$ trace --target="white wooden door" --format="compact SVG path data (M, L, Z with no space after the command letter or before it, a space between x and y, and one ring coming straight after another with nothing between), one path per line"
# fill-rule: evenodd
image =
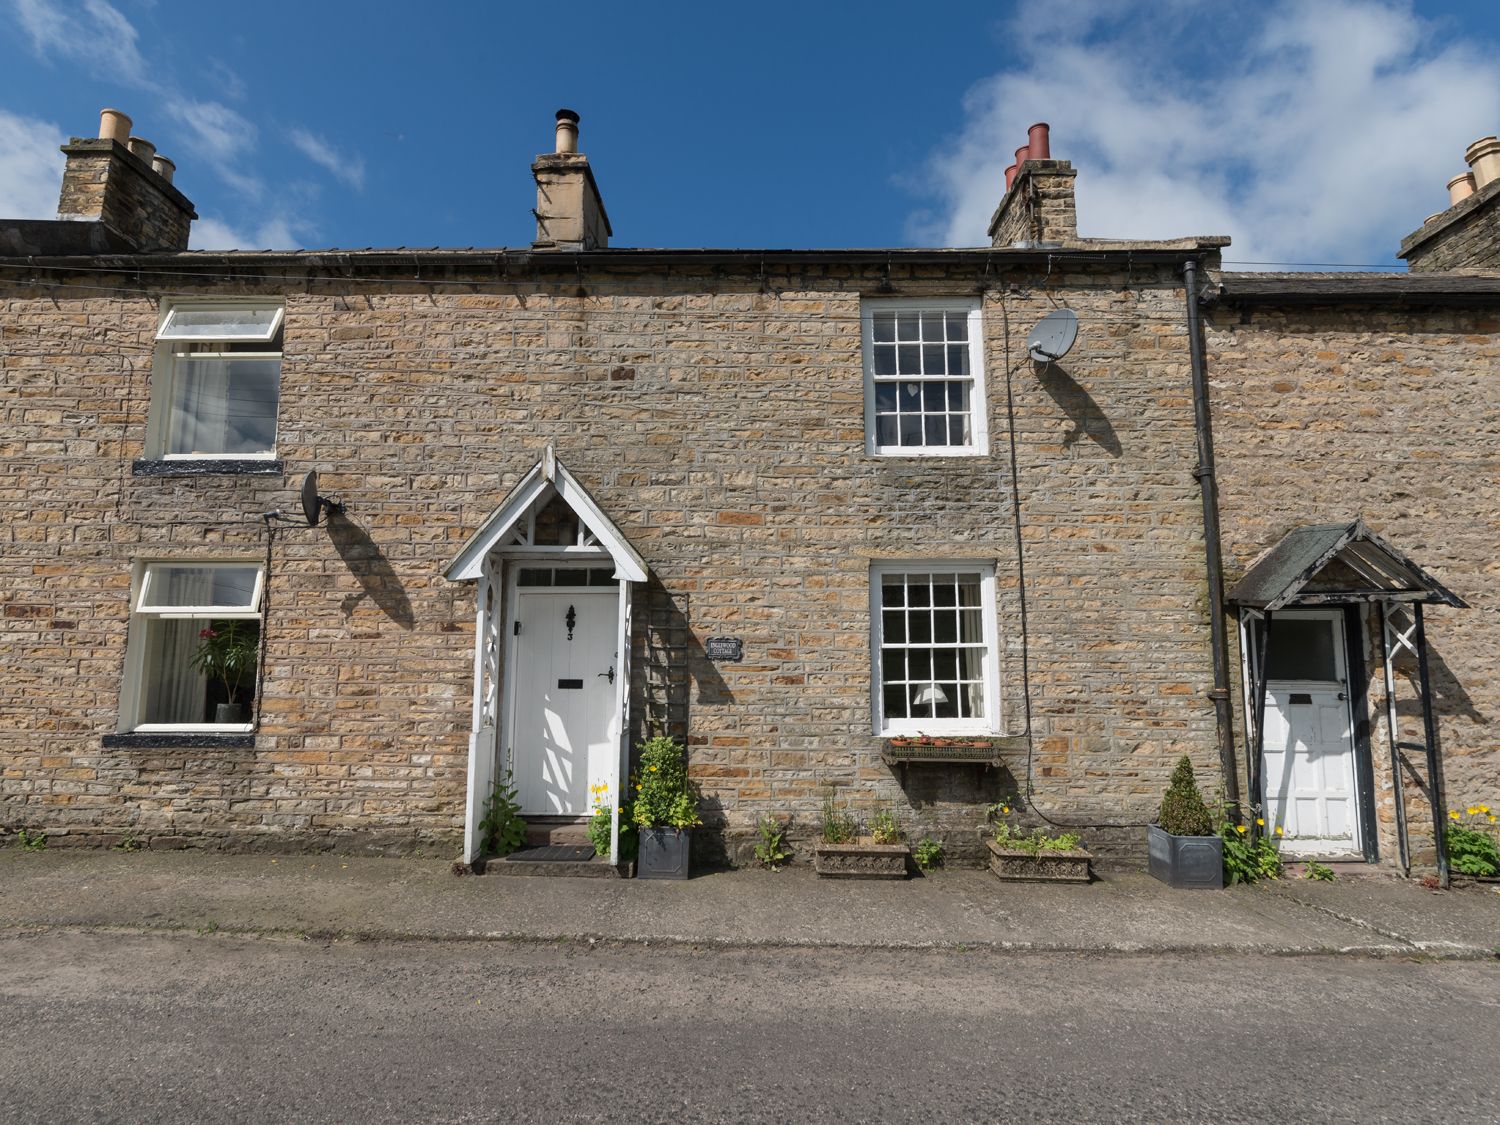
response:
M1274 615L1267 657L1267 695L1265 711L1264 778L1268 830L1284 828L1283 851L1290 855L1340 855L1360 852L1354 745L1342 614L1336 611L1285 611Z
M520 590L516 593L514 617L520 631L513 634L514 673L510 700L509 755L522 812L537 815L584 815L590 811L590 786L612 779L619 747L614 722L618 668L615 651L618 619L618 593L577 590Z

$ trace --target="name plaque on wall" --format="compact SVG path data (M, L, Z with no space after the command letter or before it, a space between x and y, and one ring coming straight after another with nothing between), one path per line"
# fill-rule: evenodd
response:
M706 639L704 647L706 656L713 661L739 662L743 660L743 644L742 639L734 637L711 637Z

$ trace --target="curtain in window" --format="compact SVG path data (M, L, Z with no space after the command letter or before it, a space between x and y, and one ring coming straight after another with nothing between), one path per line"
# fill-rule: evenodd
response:
M173 397L167 449L168 454L250 454L270 452L274 447L280 364L279 358L197 359L179 359L173 386Z
M199 632L211 623L204 618L152 618L144 620L147 636L145 675L145 707L142 721L146 723L200 723L205 721L206 679L189 662L200 642ZM166 573L170 576L169 601L183 605L211 603L213 596L214 571L209 569L170 568Z

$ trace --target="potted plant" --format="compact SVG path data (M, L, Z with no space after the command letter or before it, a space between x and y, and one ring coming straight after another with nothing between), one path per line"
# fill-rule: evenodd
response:
M857 820L837 806L830 792L823 800L821 838L814 850L814 869L820 877L901 879L906 876L910 852L893 812L885 809L877 811L871 819L869 835L860 836Z
M609 857L615 838L615 810L609 796L610 787L607 782L591 786L592 811L586 832L598 858ZM622 865L636 858L637 849L637 832L633 817L633 805L629 800L621 802L618 811L618 860Z
M1080 836L1067 831L1053 835L1040 828L1030 830L1011 822L1010 818L1019 816L1020 804L1015 798L1007 798L990 807L989 821L993 837L986 842L990 855L989 868L996 877L1008 881L1090 882L1092 854L1081 845Z
M690 870L691 829L701 823L695 793L688 780L684 748L674 738L659 736L643 742L639 747L640 761L636 778L632 817L639 831L636 877L644 879L688 879Z
M1212 819L1196 782L1190 758L1185 754L1176 765L1168 789L1163 798L1156 823L1148 826L1148 864L1151 875L1175 888L1218 889L1223 887L1224 867L1223 838L1213 830Z
M190 665L204 675L222 683L228 701L217 704L214 722L222 724L246 722L246 710L237 697L248 676L251 681L258 662L259 625L253 621L229 619L212 622L199 632L200 643L189 659Z

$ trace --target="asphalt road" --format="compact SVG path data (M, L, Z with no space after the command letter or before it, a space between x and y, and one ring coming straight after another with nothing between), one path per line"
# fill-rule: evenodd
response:
M1494 1053L1500 1034L1500 963L1351 958L1155 957L658 948L446 942L334 943L222 936L14 931L0 938L0 1119L7 1121L319 1121L616 1120L1393 1121L1500 1121Z

